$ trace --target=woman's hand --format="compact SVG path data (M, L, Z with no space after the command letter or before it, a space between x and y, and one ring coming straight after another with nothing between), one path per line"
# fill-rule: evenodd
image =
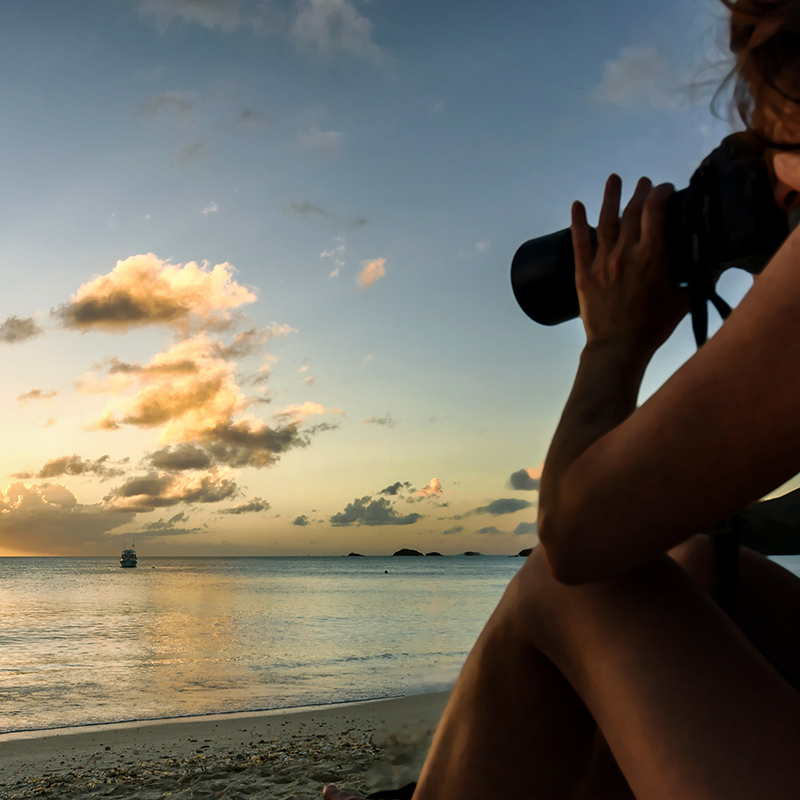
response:
M612 174L608 179L599 219L597 249L593 249L584 205L577 200L572 207L572 236L575 254L577 291L588 344L598 342L621 346L648 359L669 336L689 309L688 294L670 286L664 233L667 202L675 188L670 184L662 184L654 188L648 178L641 179L620 220L619 211L622 182L618 175Z

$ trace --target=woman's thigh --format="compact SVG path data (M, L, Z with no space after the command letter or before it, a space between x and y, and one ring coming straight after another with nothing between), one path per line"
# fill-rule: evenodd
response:
M521 610L529 616L535 642L573 685L591 712L637 799L678 798L773 799L796 798L800 791L800 767L796 764L800 745L800 697L678 563L666 556L617 579L578 587L564 587L553 580L539 547L520 571L518 586Z
M741 547L740 551L738 592L733 619L762 655L800 692L800 579L788 570L751 549ZM716 572L713 539L706 535L698 535L670 551L669 555L676 560L701 588L713 597L716 586Z

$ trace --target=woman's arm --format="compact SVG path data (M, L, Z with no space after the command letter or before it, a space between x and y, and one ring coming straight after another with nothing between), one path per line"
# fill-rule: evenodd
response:
M587 338L574 388L545 462L540 495L539 534L553 572L564 583L581 583L600 580L642 564L696 533L707 530L776 487L800 470L800 230L790 237L719 332L638 410L634 407L640 379L653 352L680 317L656 299L666 277L666 260L656 251L668 190L638 189L619 224L613 176L607 188L598 234L605 228L606 253L601 239L595 258L587 249L588 229L579 203L573 218L578 286ZM642 284L649 274L652 284Z

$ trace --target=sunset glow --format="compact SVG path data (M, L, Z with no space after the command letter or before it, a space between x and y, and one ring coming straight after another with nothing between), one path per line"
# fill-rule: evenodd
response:
M685 186L699 162L730 130L708 112L709 93L695 96L687 88L706 61L721 16L720 3L625 4L611 14L598 4L468 3L467 7L339 1L261 3L129 0L7 5L0 10L4 78L2 293L0 308L4 414L0 418L0 555L118 555L124 540L153 555L290 555L387 554L406 546L423 552L513 554L534 544L540 470L571 383L584 335L579 320L545 329L524 316L508 281L511 258L523 241L568 227L571 201L582 199L594 224L608 173L622 174L626 199L640 175ZM655 360L645 379L644 399L694 350L686 323ZM734 304L750 285L743 275L727 275L719 291Z

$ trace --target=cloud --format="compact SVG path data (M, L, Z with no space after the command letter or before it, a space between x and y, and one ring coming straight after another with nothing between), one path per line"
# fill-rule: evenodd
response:
M215 461L210 453L201 448L191 444L182 444L173 448L167 447L156 451L150 455L150 463L154 469L168 471L182 471L192 469L200 469L204 470L210 468Z
M429 484L414 493L417 498L424 499L430 499L438 497L442 495L444 491L442 483L440 479L435 477L430 480Z
M285 205L283 209L285 213L289 213L307 217L319 216L326 219L333 219L333 215L321 207L308 201L292 202Z
M227 31L232 31L253 20L242 14L240 0L142 0L139 4L139 13L143 16L152 18L160 30L164 31L172 21L178 19L210 29L218 28Z
M363 270L357 276L357 283L363 288L369 287L385 275L385 267L386 259L381 258L370 261L362 261Z
M344 412L340 409L336 408L327 408L321 404L311 401L307 401L301 405L291 405L279 412L275 414L276 419L282 420L297 421L304 420L311 416L328 414L331 413L344 416Z
M104 504L81 505L67 488L59 484L45 483L27 486L21 481L10 485L4 492L0 491L0 548L21 553L48 554L68 554L92 552L107 542L109 532L134 520L134 512L121 512Z
M54 390L48 392L38 389L33 389L28 392L22 394L17 397L19 402L24 403L33 400L42 400L51 399L58 396L58 391Z
M469 514L483 514L487 513L495 516L513 513L531 507L535 504L525 500L513 498L507 499L499 499L492 502L486 506L475 509Z
M136 327L159 324L184 328L193 318L207 324L229 319L229 311L256 300L255 295L233 279L234 268L229 263L222 263L210 268L208 262L176 265L149 253L133 256L118 262L112 271L81 286L71 300L54 311L65 327L85 331L96 328L113 332L124 332Z
M213 464L235 467L271 467L284 452L294 447L306 447L316 433L336 427L329 422L300 428L309 416L341 411L327 409L318 403L290 406L278 416L279 424L273 428L254 418L234 420L234 416L246 407L247 401L233 378L233 365L218 357L213 343L201 336L180 343L153 358L148 365L131 365L103 380L84 378L80 387L85 391L112 391L118 395L94 427L113 431L125 424L143 428L163 427L159 439L163 444L176 446L162 448L150 456L153 468L170 470L201 469ZM132 399L125 399L120 396L130 388L138 389Z
M246 513L259 513L267 510L271 507L269 502L265 501L257 497L247 503L238 505L228 509L220 510L218 513L222 514L239 515Z
M336 527L356 525L408 525L417 522L423 516L416 513L401 516L385 497L378 498L374 500L368 496L356 499L347 505L343 511L330 517L330 523Z
M540 486L540 481L542 472L541 468L538 469L529 468L522 469L511 474L508 481L509 488L521 491L538 491Z
M475 531L476 534L483 535L501 535L507 532L500 530L494 526L486 526Z
M679 93L682 83L676 76L667 59L652 47L626 47L621 49L618 59L605 61L603 81L590 95L590 101L600 104L609 104L621 107L647 106L663 109L676 109L680 106Z
M191 142L183 145L175 151L175 155L177 163L182 166L189 166L209 159L211 155L211 149L203 142Z
M412 484L408 482L402 482L398 481L393 484L379 491L377 494L391 496L396 496L405 489L411 489Z
M297 526L303 527L308 526L311 524L306 515L299 515L292 521L292 525Z
M0 324L0 342L10 344L14 344L26 341L44 334L44 330L38 325L32 317L22 318L11 316Z
M201 211L202 214L206 216L217 212L219 208L218 204L212 201L211 203L204 207Z
M356 230L368 224L369 220L365 217L347 218L339 216L309 201L291 202L283 207L284 212L309 218L320 217L338 226L352 230ZM344 246L341 238L337 238L339 244L336 249L337 253L344 253ZM323 252L320 257L333 256L332 252Z
M192 113L194 102L189 95L179 92L167 92L143 102L139 107L139 113L144 119L151 120L166 113L171 114L176 122L180 124L190 124L192 120Z
M526 535L537 534L538 528L536 521L532 523L526 522L522 522L517 525L513 532L514 535Z
M346 266L345 257L346 249L343 237L336 237L337 244L329 250L323 251L320 255L321 260L327 258L333 260L334 267L329 274L329 278L334 278L338 276L342 267Z
M451 535L455 534L460 533L464 530L463 526L458 525L443 531L442 535Z
M129 479L104 498L109 506L117 509L142 511L162 507L168 507L183 503L215 503L234 497L238 494L238 488L229 469L214 470L202 475L196 475L152 472L144 476L140 476Z
M363 420L363 424L373 424L386 427L394 428L398 422L392 417L390 412L387 412L384 417L374 416Z
M130 539L148 539L157 538L163 536L175 536L193 534L198 532L202 529L198 527L191 528L185 527L178 527L177 523L188 521L188 517L185 512L180 512L167 520L162 518L157 521L144 525L141 529L127 533L126 536Z
M269 467L275 464L283 453L292 448L309 446L312 435L335 427L325 424L313 426L300 433L297 422L282 427L274 428L252 421L242 421L219 426L204 433L202 438L205 448L213 457L217 464L223 464L236 468L252 467L259 468Z
M475 243L475 249L478 253L483 254L487 253L491 249L491 244L489 240L483 240Z
M291 27L291 35L302 48L325 55L339 52L377 62L384 58L385 54L372 40L373 23L359 12L351 0L298 0L299 11Z
M316 126L312 126L308 131L298 133L294 140L293 146L297 149L307 149L313 151L331 158L335 158L340 155L342 132L334 131L321 131Z
M61 477L65 475L74 476L82 476L95 475L104 480L124 474L124 470L109 466L110 456L106 455L94 460L85 460L76 454L57 458L46 462L35 476L42 479Z
M146 365L116 365L105 380L96 381L92 375L83 377L77 387L84 391L109 391L117 395L95 426L101 429L115 429L124 424L144 428L163 427L160 438L163 443L192 441L218 426L228 424L233 415L242 411L247 403L234 378L234 364L217 357L215 344L202 335L180 342L165 352L157 355ZM126 390L138 387L138 391L129 401L121 397Z
M234 124L246 126L265 126L269 123L268 119L265 115L250 109L243 109L237 116L234 121Z
M219 343L215 346L215 351L220 357L225 359L245 357L258 353L273 339L286 337L298 331L287 324L280 324L273 322L267 328L257 329L253 328L237 334L230 345L224 346Z

